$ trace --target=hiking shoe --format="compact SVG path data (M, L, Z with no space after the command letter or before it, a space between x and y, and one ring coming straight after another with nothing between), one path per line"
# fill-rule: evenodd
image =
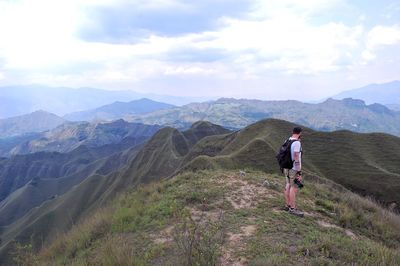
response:
M285 205L285 206L280 209L284 211L289 211L290 207L290 205Z
M297 216L302 217L304 216L304 213L301 211L297 209L293 208L289 208L289 212L288 210L289 213Z

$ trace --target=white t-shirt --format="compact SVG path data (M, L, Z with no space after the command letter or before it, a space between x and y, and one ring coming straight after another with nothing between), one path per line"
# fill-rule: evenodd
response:
M296 171L300 171L301 169L301 142L299 141L294 141L291 146L291 157L293 162L294 160L294 153L296 152L300 152L299 156L299 160L300 164L296 165L297 164L294 164L292 169ZM289 139L291 140L295 138L290 137Z

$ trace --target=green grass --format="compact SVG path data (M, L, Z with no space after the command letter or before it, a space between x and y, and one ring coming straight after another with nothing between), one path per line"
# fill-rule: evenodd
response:
M346 191L336 191L329 183L307 182L299 197L299 206L313 215L300 218L278 210L283 204L282 190L284 185L284 178L257 171L248 171L245 177L240 178L237 171L216 171L184 172L171 179L145 185L119 196L105 209L98 211L48 247L45 248L31 260L40 265L216 265L228 254L233 261L243 260L250 265L339 265L347 264L368 265L395 265L400 263L400 221L399 216L384 210L378 205L368 199L357 196ZM256 197L252 206L235 209L229 199L234 195L238 195L239 199L245 200L248 196L246 188L251 188ZM336 228L326 228L317 224L321 219ZM276 185L270 188L261 187L265 179ZM350 230L356 235L356 239L349 238L344 229Z

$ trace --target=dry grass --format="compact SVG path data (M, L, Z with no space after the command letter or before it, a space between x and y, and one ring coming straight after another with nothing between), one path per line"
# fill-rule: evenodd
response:
M66 258L73 258L77 256L80 251L87 249L98 239L102 238L110 231L112 219L111 218L113 214L113 209L109 208L104 208L95 212L78 225L73 227L68 233L60 234L50 246L45 248L40 252L39 256L45 260L51 261L55 262L59 260L59 257Z

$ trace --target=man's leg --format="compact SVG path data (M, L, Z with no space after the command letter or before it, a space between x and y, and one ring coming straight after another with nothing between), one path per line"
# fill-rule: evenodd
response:
M289 204L292 208L296 208L296 197L297 191L298 189L294 186L290 186L289 197Z
M286 203L286 207L289 206L290 206L290 178L288 177L289 175L289 170L284 170L284 172L283 172L286 178L286 183L284 193L284 195Z
M284 194L286 202L286 205L289 206L290 204L290 183L286 182L285 191L284 189Z

